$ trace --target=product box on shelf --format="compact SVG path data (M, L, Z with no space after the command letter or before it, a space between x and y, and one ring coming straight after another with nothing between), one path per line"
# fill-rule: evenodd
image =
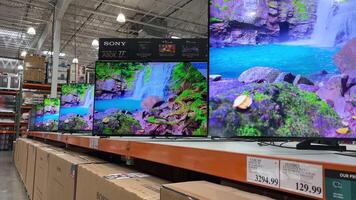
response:
M16 154L17 154L15 158L15 164L19 173L20 176L24 184L26 181L26 173L27 167L28 149L28 143L26 138L21 138L17 140Z
M44 147L38 147L37 149L35 171L34 187L33 192L33 200L48 200L48 183L49 163L49 159L50 155L63 154L63 150L50 147L42 146Z
M28 195L31 198L29 199L33 199L35 175L36 162L37 152L37 148L42 147L48 146L47 144L36 141L30 141L28 144L28 152L26 176L26 180L25 185Z
M104 161L97 158L71 152L67 152L60 154L50 154L49 157L48 185L48 199L53 200L67 200L75 198L76 189L77 171L78 166L93 163L104 163Z
M99 199L114 200L118 199L133 200L159 200L160 196L159 192L162 184L168 183L167 181L123 167L109 163L107 164L98 164L80 165L78 171L76 200L95 200Z
M24 81L33 82L44 83L45 79L46 69L45 57L36 55L29 55L28 57L27 55L24 61Z
M168 184L164 185L161 189L161 193L160 200L191 200L195 199L204 200L238 200L236 199L243 200L271 200L271 198L266 197L259 195L243 191L230 187L220 185L204 181L194 181L192 182L187 182Z

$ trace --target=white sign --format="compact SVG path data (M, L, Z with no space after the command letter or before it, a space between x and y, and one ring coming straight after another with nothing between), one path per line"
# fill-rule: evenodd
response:
M279 160L253 157L247 157L247 182L251 182L254 183L271 187L279 188L280 183L279 178Z
M89 143L89 147L93 149L98 149L99 138L90 138Z
M283 189L306 195L309 195L314 197L323 198L323 169L321 165L310 164L288 161L281 160L280 169L280 188Z
M59 132L57 135L57 141L61 141L61 134Z

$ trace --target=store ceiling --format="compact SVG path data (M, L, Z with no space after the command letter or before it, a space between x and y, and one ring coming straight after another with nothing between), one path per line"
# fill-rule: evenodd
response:
M103 37L144 37L148 38L157 37L166 37L177 36L183 38L207 37L208 7L206 0L56 0L0 0L0 57L18 58L21 51L26 50L29 52L38 53L51 50L53 5L67 1L69 4L68 8L55 12L64 12L61 31L61 52L67 55L63 58L68 62L72 60L74 56L74 43L75 37L77 42L77 54L80 64L88 65L92 65L97 58L97 49L91 46L92 39ZM116 17L120 11L125 14L127 20L125 24L121 24L116 21ZM29 26L35 27L37 33L34 37L26 33Z

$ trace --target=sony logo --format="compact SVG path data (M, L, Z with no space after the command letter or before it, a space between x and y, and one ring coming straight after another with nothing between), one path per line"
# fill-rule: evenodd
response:
M104 41L104 46L125 46L126 44L126 42L124 41L120 41L122 42L118 41L119 42L113 41Z

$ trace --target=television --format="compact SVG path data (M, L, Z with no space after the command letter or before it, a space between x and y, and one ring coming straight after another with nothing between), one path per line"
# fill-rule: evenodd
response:
M41 131L45 130L43 128L43 118L44 120L43 116L44 114L43 109L44 107L42 103L40 104L38 104L34 106L34 124L33 122L34 126L34 130L37 131Z
M210 0L209 31L210 39L209 94L209 134L216 137L293 138L356 139L356 32L355 1L333 1L329 2L319 1L270 2L255 0Z
M44 98L43 117L43 129L46 131L57 131L58 129L59 117L60 103L60 99L58 98L46 98L45 100Z
M35 106L33 106L30 111L29 114L28 129L29 131L33 131L35 130L35 126L36 114Z
M94 95L94 85L90 84L67 84L61 86L60 116L59 119L59 130L66 131L71 133L78 132L91 132L93 125L93 117Z
M127 62L123 61L117 62L111 62L97 61L95 70L96 80L94 123L94 134L108 136L108 135L151 136L183 136L190 137L207 135L207 98L208 94L207 69L207 62Z

